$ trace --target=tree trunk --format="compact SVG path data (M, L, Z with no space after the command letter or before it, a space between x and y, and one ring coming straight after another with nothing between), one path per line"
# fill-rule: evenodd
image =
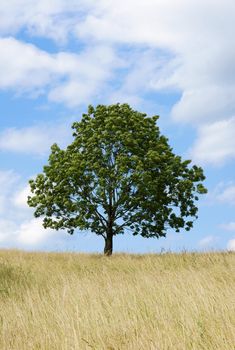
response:
M113 248L113 236L114 235L110 234L106 236L108 237L106 238L105 239L105 244L104 251L104 255L109 256L113 255L112 254Z

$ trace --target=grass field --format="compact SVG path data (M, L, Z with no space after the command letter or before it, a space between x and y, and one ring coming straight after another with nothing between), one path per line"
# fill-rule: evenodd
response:
M95 255L64 253L26 253L19 251L0 251L0 350L49 349L47 350L72 349L93 349L116 350L120 349L173 350L231 350L235 349L235 253L193 253L150 255L134 255L114 254L111 258Z

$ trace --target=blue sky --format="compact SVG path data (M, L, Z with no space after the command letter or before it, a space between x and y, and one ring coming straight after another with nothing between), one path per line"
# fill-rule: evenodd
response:
M172 251L191 250L235 250L235 54L234 37L235 3L231 0L216 2L209 0L169 0L123 1L105 0L42 0L36 3L31 0L9 0L0 4L0 157L0 247L31 250L80 251L99 252L103 250L103 239L88 232L77 232L71 237L64 231L43 230L40 219L34 219L32 209L27 207L26 198L29 193L28 180L40 172L47 161L51 146L55 141L63 148L71 141L71 125L74 120L79 120L89 105L120 103L128 102L134 109L153 115L160 114L159 123L162 133L166 135L175 152L204 168L208 193L199 202L199 218L190 232L168 232L167 238L147 239L126 234L114 239L114 250L130 252L158 252L163 249Z

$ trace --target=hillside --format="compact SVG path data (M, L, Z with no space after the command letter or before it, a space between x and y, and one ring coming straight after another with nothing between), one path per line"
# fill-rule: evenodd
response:
M67 349L128 350L152 350L200 350L230 350L235 349L235 253L193 253L150 255L115 254L110 258L95 254L90 255L66 253L27 253L19 251L0 251L0 350L44 349L49 350Z

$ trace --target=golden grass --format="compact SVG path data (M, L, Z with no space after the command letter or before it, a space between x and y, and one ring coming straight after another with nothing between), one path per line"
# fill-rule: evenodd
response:
M26 253L19 251L0 251L0 350L43 349L47 350L78 349L116 350L120 349L147 350L202 350L235 350L235 253L192 253L152 255L141 255L115 254L111 258L95 255L64 253Z

